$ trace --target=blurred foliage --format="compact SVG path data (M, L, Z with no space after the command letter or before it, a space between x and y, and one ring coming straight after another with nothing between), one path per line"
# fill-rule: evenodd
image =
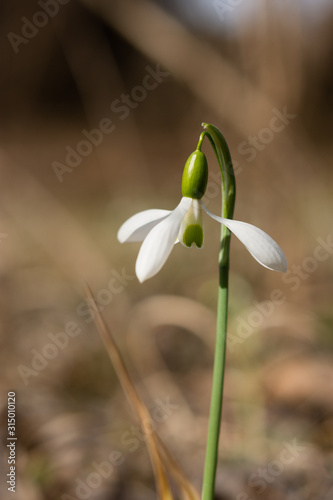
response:
M138 245L120 246L115 238L118 227L132 213L152 207L173 208L179 200L182 169L199 136L202 120L219 126L228 141L237 172L237 194L235 218L253 223L273 236L286 253L290 271L286 277L262 269L234 238L232 244L229 337L234 349L229 349L216 498L243 500L313 499L328 500L332 495L333 390L332 297L332 160L333 9L313 17L305 7L312 2L299 1L284 5L256 0L254 14L245 17L245 1L221 16L221 2L206 2L207 18L215 17L214 27L201 18L201 2L127 0L11 2L3 0L0 10L3 49L0 63L1 191L0 195L1 427L6 443L7 391L17 392L17 498L32 500L79 498L77 487L86 485L97 464L110 460L110 453L118 449L126 459L120 466L113 465L107 476L88 490L87 499L155 499L152 471L138 424L129 408L84 302L83 282L89 282L141 394L151 412L168 400L163 421L156 422L157 430L199 490L201 484L209 404L214 333L219 226L205 218L205 246L199 251L177 247L159 275L141 286L133 275ZM219 184L216 163L207 146L210 171L206 203L215 214L219 212ZM0 471L2 480L7 474L7 451L4 445ZM295 443L300 447L283 462L283 452ZM272 291L277 290L284 299L274 304ZM6 481L0 484L1 499L7 496ZM61 176L54 164L68 168Z

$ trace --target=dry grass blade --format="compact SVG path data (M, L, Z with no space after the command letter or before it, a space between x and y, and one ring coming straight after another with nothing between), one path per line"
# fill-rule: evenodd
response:
M200 495L194 487L186 477L176 461L170 453L168 449L158 435L156 436L160 450L163 454L164 459L167 464L168 468L180 487L181 493L181 497L185 500L200 500Z
M161 500L173 500L173 496L171 490L168 479L165 473L165 469L161 458L155 433L149 425L151 418L148 410L137 393L131 381L127 370L121 355L109 329L99 311L90 287L86 285L86 290L87 301L93 312L97 327L110 358L124 392L128 400L139 418L145 437L147 447L154 472L158 495Z
M180 467L163 442L149 425L151 418L149 411L137 393L131 381L127 370L121 355L109 329L99 311L97 305L90 288L86 284L86 294L88 303L93 311L96 324L115 370L118 376L119 380L128 400L138 416L145 434L147 447L149 452L154 472L159 494L161 499L166 500L173 498L167 478L164 472L166 468L173 476L180 489L182 500L200 500L200 496L188 479L186 477Z

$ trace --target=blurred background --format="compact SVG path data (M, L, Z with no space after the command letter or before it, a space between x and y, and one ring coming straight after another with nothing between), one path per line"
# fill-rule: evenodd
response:
M138 244L119 245L115 236L121 223L133 213L150 208L173 209L179 201L182 170L188 155L195 149L203 121L215 124L227 139L235 167L237 187L235 218L252 223L269 233L285 251L289 267L286 276L259 267L236 238L232 238L228 355L216 498L227 500L332 499L333 388L332 285L333 232L332 223L333 11L331 1L299 0L292 2L253 0L115 0L41 0L1 1L0 118L0 212L1 408L2 446L0 470L2 498L12 497L7 490L7 393L16 391L17 446L16 451L17 498L26 500L87 499L156 499L151 466L140 428L125 397L84 300L83 283L88 282L120 348L138 390L152 414L152 423L197 489L201 488L209 405L214 344L219 225L205 218L205 241L203 250L176 247L163 270L154 278L140 286L134 273ZM208 142L203 146L209 160L210 176L205 201L212 213L220 212L220 188L217 164Z

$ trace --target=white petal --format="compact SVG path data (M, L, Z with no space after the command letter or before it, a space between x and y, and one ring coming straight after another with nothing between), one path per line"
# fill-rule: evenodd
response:
M268 235L263 231L255 226L244 222L234 220L224 219L223 224L227 226L238 238L246 247L251 254L260 264L269 269L277 271L286 272L287 268L287 263L285 255L277 243Z
M152 229L145 239L140 249L136 263L136 273L140 282L144 281L158 273L163 266L170 254L177 238L182 220L186 213L191 203L191 198L183 197L176 209L171 212L170 215L163 220Z
M134 242L143 241L144 239L153 227L169 215L172 212L168 210L156 209L152 209L137 213L124 222L120 228L118 232L117 237L120 243L129 242Z
M188 247L184 242L184 236L189 226L193 226L197 228L193 235L197 234L198 238L203 240L203 233L202 212L202 208L200 203L198 199L193 199L187 212L185 216L182 221L178 237L178 241L180 241L183 246ZM197 242L193 241L190 246L196 245L198 248L202 248L202 241L200 245Z
M245 246L251 254L260 264L269 269L277 271L286 272L287 268L287 263L285 255L277 243L263 231L255 226L244 222L219 217L213 214L201 203L205 211L214 219L228 227Z

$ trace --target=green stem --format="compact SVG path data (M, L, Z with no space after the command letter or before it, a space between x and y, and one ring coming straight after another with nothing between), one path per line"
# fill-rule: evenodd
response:
M198 144L196 149L200 151L201 151L201 148L205 135L206 137L207 131L203 131L200 136L199 139Z
M219 268L220 273L219 278L218 304L217 325L213 378L208 434L206 452L206 456L202 494L202 500L212 500L214 496L216 471L218 459L218 449L222 407L225 365L227 320L228 296L228 267L223 266Z
M217 314L217 324L211 400L205 464L204 473L202 495L202 500L213 500L215 488L215 481L218 458L218 451L222 409L227 335L228 297L229 260L230 240L231 233L226 226L222 225L221 232L221 241L219 257L219 280ZM226 141L218 129L212 125L207 124L203 124L218 160L221 171L222 181L222 217L228 218L232 218L235 201L235 182L230 153Z

